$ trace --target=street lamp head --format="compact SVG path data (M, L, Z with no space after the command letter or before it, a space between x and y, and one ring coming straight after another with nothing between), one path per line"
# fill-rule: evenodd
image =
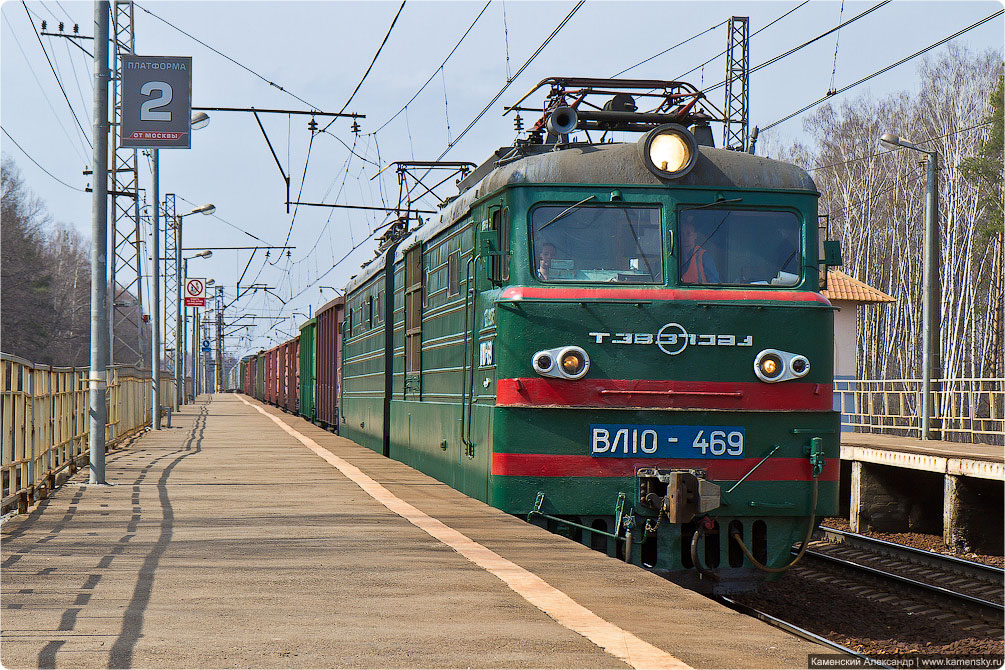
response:
M215 283L215 279L207 279L205 283L206 286L214 285Z
M213 253L212 250L207 249L193 256L195 258L201 257L202 258L208 258L212 257Z
M211 204L205 204L194 208L187 214L201 213L205 215L209 215L214 213L216 209L215 205Z
M900 147L901 146L901 139L896 135L892 133L885 133L881 136L880 141L888 145Z
M205 127L210 123L210 116L204 112L200 111L192 115L191 120L191 126L194 131Z

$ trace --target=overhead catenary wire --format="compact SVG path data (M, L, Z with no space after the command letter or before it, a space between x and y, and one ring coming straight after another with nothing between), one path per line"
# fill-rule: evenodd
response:
M43 166L36 160L10 135L6 129L0 126L0 130L8 137L27 158L50 177L66 187L79 192L86 192L85 190L71 185L56 176Z
M467 134L498 100L509 87L536 58L573 17L584 4L586 0L579 0L573 8L544 41L538 47L516 72L510 80L506 82L503 86L488 103L458 136L451 141L436 160L442 160L451 149Z
M792 113L760 129L761 133L777 126L828 100L835 95L845 92L871 79L911 60L960 36L1005 13L1004 8L975 23L892 64L887 66L840 89L836 90Z
M70 102L59 76L56 71L35 25L26 3L22 0L22 4L38 41L52 72L75 121L82 135L87 142L89 147L93 149L93 145L88 134L84 129L79 120L73 106Z
M3 14L3 19L8 28L11 32L12 37L42 95L50 109L56 121L69 143L77 153L83 163L87 164L89 160L85 155L86 149L81 141L80 136L76 134L76 144L70 132L66 128L55 109L49 96L42 84L16 34L6 14Z
M884 150L871 154L850 159L842 162L808 168L805 170L808 172L838 167L896 152L900 150L900 147L896 148ZM915 144L922 145L928 142L984 127L995 122L993 121L987 121L970 126L937 136L930 137L922 140L918 140Z
M704 35L726 24L729 20L725 20L676 44L633 65L612 75L613 78L619 77L624 74L667 53Z
M823 33L792 48L750 69L748 73L748 76L785 58L813 44L827 36L881 8L893 0L883 0L877 4L846 21L842 22ZM706 93L725 86L725 82L723 81L705 90Z
M341 114L348 106L365 81L370 72L377 60L383 48L388 41L398 19L406 4L407 0L403 0L373 58L357 85L338 113ZM335 119L332 119L322 130L326 130L334 123Z
M788 16L809 3L809 0L804 0L802 3L784 13L750 35L748 39L752 38L761 32L765 30ZM690 70L674 78L679 80L695 71L703 68L707 65L724 55L728 52L724 50L713 57L696 66ZM723 81L719 86L725 85Z
M151 11L138 3L134 2L133 5L149 15L165 24L213 52L248 72L273 87L303 103L313 110L321 109L286 88L272 81L226 54L222 52Z
M468 35L485 12L492 1L488 0L454 46L441 63L408 101L395 113L370 134L374 134L379 132L401 114L422 92L433 80L457 50Z
M266 246L274 246L269 242L241 228L221 217L215 213L209 215L215 219L256 240ZM176 198L185 202L194 207L198 206L195 203L181 196L176 194Z

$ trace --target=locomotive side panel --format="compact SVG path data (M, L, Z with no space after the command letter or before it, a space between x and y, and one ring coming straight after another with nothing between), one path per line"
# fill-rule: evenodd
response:
M346 312L344 330L342 373L342 415L344 419L344 436L375 451L382 452L384 443L385 349L384 323L377 323L378 316L377 301L383 285L383 273L378 273L363 285L346 295Z
M395 266L394 319L394 378L391 411L390 455L476 498L486 500L491 413L495 389L471 385L477 376L479 325L484 307L470 289L485 259L475 259L473 221L479 221L485 215L479 211L464 219L432 238L404 250L401 261Z

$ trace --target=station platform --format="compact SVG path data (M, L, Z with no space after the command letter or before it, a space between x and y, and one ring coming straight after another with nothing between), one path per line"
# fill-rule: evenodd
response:
M849 482L849 523L853 532L876 530L895 532L915 530L918 526L927 531L938 530L930 521L938 519L945 545L954 551L967 552L983 544L986 551L999 553L1004 541L1002 529L1004 522L1001 505L1005 475L1005 450L1002 446L918 439L909 437L855 433L841 433L841 460L850 465Z
M86 485L86 467L31 513L5 522L2 528L2 631L0 659L5 667L214 668L234 667L389 668L507 667L562 668L806 668L808 655L827 650L727 609L702 596L475 501L418 472L292 416L240 395L203 396L174 417L173 428L148 432L130 446L107 455L107 485Z

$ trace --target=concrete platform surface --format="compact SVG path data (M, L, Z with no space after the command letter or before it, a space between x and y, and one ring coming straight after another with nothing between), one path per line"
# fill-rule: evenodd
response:
M2 529L0 659L5 667L272 668L442 668L807 667L807 655L825 650L731 611L641 569L607 557L468 498L422 474L292 416L238 395L204 396L174 417L174 428L147 433L128 448L107 455L107 486L87 485L85 469L30 514L6 522Z
M863 433L841 433L841 445L851 447L862 447L950 458L969 459L1001 463L1005 460L1005 450L1002 446L974 443L964 443L935 440L925 440L909 437Z

